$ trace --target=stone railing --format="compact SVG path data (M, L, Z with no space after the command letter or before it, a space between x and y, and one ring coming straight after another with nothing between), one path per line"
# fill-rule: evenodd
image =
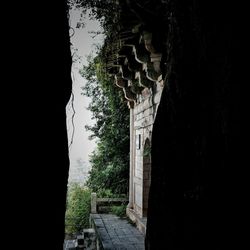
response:
M91 196L91 213L98 213L98 206L101 204L112 205L117 204L128 203L128 199L126 198L97 198L97 194L96 193L92 193Z

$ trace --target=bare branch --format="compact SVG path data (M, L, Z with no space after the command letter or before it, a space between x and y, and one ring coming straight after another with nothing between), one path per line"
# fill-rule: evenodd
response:
M69 149L70 149L73 143L75 131L75 127L74 120L75 115L76 111L75 113L74 102L74 94L73 89L72 87L71 97L72 95L71 101L71 105L73 112L71 119L72 125L73 130L72 133L71 139L69 145ZM73 71L72 73L72 80L74 84L75 80L75 79Z

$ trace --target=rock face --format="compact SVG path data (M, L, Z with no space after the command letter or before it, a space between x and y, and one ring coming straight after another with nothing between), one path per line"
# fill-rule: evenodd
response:
M148 214L146 241L147 249L177 249L227 249L234 242L237 228L235 223L237 215L232 204L237 204L237 198L233 194L236 187L238 171L236 169L240 160L240 150L237 145L241 145L240 140L239 110L240 92L237 77L239 70L237 66L236 51L238 38L234 36L235 24L233 5L208 1L167 1L166 12L169 18L167 24L169 28L166 37L167 43L162 52L167 63L162 71L166 72L166 78L162 95L154 125L152 137L152 167Z
M6 24L7 30L5 34L7 40L3 51L7 52L4 69L5 74L9 76L9 80L4 82L7 89L4 93L9 94L11 102L5 116L8 125L5 131L6 145L4 156L8 161L15 158L15 162L4 175L9 187L3 198L7 207L5 215L7 219L4 228L6 234L5 241L9 243L7 248L43 249L62 249L64 237L64 218L69 161L68 156L68 149L65 108L71 93L71 59L68 22L66 8L66 1L56 0L52 2L33 2L29 1L14 3L3 8L11 11L11 17ZM13 233L15 238L13 242ZM6 240L10 237L10 241Z

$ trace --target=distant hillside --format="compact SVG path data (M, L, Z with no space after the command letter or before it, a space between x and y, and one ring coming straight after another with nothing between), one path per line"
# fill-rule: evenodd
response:
M78 158L75 163L74 162L70 168L69 173L69 183L77 183L81 185L83 185L85 184L88 177L88 174L90 170L90 165L86 162L84 161L80 158Z

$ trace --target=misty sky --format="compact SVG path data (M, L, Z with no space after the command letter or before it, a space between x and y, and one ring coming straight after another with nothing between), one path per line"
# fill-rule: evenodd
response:
M88 155L94 150L95 146L95 141L88 141L89 132L84 129L86 124L90 125L94 123L91 119L91 113L85 108L88 106L89 100L86 96L81 95L82 91L81 88L86 82L84 78L78 73L80 68L81 68L82 64L86 64L86 58L90 53L95 51L95 47L94 44L101 43L101 37L100 35L94 38L93 39L93 34L89 34L90 31L100 31L100 26L99 28L98 22L91 20L87 19L85 20L86 26L80 29L76 29L76 24L79 19L80 14L76 11L72 11L70 14L70 24L74 29L75 33L71 38L71 42L74 48L78 49L77 53L81 58L80 62L74 63L72 67L72 75L74 99L74 105L75 113L73 121L74 121L75 133L74 131L73 143L69 150L69 154L71 165L72 166L76 165L76 160L80 158L84 161L88 162ZM68 137L69 142L71 141L73 128L72 123L72 116L73 112L72 108L71 101L70 101L67 107L67 115Z

